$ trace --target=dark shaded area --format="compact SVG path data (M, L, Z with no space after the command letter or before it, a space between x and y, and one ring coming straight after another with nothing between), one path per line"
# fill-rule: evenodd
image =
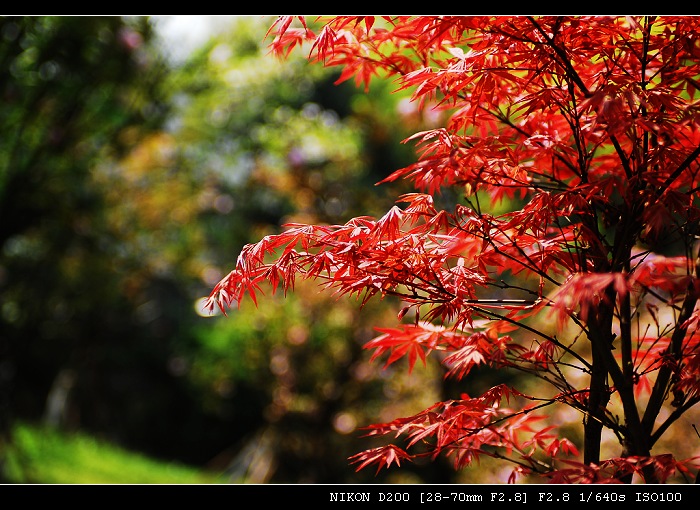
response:
M135 386L141 391L173 382L150 366L162 347L152 341L151 332L134 326L135 303L120 292L123 276L114 271L122 241L105 228L103 196L90 182L90 170L100 156L123 154L122 134L132 128L144 133L159 127L168 109L156 89L165 69L150 59L146 44L152 35L148 23L126 24L118 17L0 17L0 117L0 272L0 387L3 435L8 436L13 419L41 420L47 411L47 399L53 386L57 391L73 389L80 404L73 409L64 409L68 423L77 422L89 429L110 431L117 427L114 412L130 421L128 386Z

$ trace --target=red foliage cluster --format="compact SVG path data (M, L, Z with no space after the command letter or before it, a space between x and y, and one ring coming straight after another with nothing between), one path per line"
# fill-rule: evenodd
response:
M422 106L445 110L448 119L443 127L418 133L405 141L417 144L418 161L389 175L384 182L405 179L413 182L416 192L402 196L382 218L358 217L342 225L287 225L287 230L244 248L233 271L213 289L207 307L225 309L249 295L254 302L263 284L289 291L297 278L314 279L339 295L356 295L364 305L373 296L397 295L403 302L399 327L379 329L379 336L366 345L390 364L406 356L409 368L438 350L452 377L465 378L478 365L516 370L537 377L553 391L530 396L500 384L478 397L439 403L417 415L370 427L370 434L405 437L405 447L393 445L357 454L352 460L360 466L388 467L424 455L450 454L459 469L486 455L514 463L512 482L520 475L541 475L557 483L654 482L698 471L698 458L678 459L670 454L652 455L652 447L679 417L700 401L700 375L697 302L700 295L696 240L700 230L700 109L695 97L700 87L700 17L623 17L343 16L314 20L284 16L270 28L272 52L283 57L296 47L310 48L310 60L342 69L338 82L350 79L367 88L375 77L391 77ZM537 410L551 406L568 406L583 415L583 460L573 442L560 437ZM621 456L601 460L601 429L609 429L620 439ZM460 190L464 200L451 210L438 210L432 198L448 187ZM512 211L496 216L480 205L485 198L513 203Z

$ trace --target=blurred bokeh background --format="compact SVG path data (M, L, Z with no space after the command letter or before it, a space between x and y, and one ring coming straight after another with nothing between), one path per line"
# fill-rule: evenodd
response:
M339 71L309 64L301 50L283 62L268 54L265 34L274 19L263 16L205 17L25 16L0 18L0 442L0 476L3 483L375 483L466 481L443 462L375 474L374 468L356 473L347 457L374 445L360 427L415 413L441 399L456 396L434 364L407 375L404 363L384 370L361 346L376 335L373 326L395 326L397 307L389 300L361 310L358 302L320 293L315 283L298 285L295 294L267 296L256 309L251 301L227 316L202 316L201 301L224 274L231 270L243 245L280 230L285 222L342 223L357 215L382 215L403 191L403 184L373 185L415 158L412 146L400 144L403 138L437 121L414 110L404 95L393 93L393 84L377 81L367 94L350 83L334 84Z

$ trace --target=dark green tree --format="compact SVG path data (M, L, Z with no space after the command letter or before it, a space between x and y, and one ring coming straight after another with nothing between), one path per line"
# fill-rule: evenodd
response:
M0 429L3 443L8 442L13 420L39 418L47 412L67 411L56 398L53 406L46 406L51 387L67 389L74 385L79 374L82 388L90 388L90 377L99 374L102 358L117 353L102 348L109 345L116 347L129 329L134 306L123 296L116 269L120 240L104 228L105 212L104 198L92 181L92 171L98 161L126 153L133 138L158 127L166 112L158 87L165 69L155 58L151 48L152 30L146 19L125 20L119 17L24 16L0 18L0 153ZM96 422L104 409L97 398L94 413L84 413L83 420Z

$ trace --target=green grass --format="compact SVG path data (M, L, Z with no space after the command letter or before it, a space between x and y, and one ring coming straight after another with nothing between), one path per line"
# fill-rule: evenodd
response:
M181 464L156 461L142 455L124 450L84 434L72 434L62 433L54 429L27 425L19 425L14 428L12 443L9 447L0 446L0 459L4 458L4 479L9 483L27 484L31 483L48 484L218 484L227 482L214 473L210 473Z

